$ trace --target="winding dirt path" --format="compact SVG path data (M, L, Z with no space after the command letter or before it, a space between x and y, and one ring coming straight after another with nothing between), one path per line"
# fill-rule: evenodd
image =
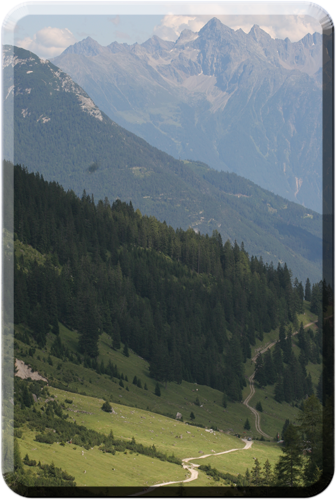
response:
M190 477L184 480L166 482L158 484L153 485L137 493L131 495L130 497L140 496L150 492L155 489L162 486L170 485L180 483L185 483L193 481L198 478L198 472L197 468L201 465L190 463L190 461L207 458L207 457L220 455L236 451L245 450L250 449L254 441L249 441L245 439L241 439L245 442L245 447L238 449L232 449L225 451L194 457L182 459L182 465L184 469L190 472Z
M261 435L268 439L272 438L264 432L262 430L260 426L260 415L258 411L254 408L249 405L249 402L255 393L254 380L255 372L249 377L250 393L242 403L252 412L255 417L255 427L257 432ZM258 356L264 353L269 349L273 347L279 340L268 343L261 349L260 348L251 360L255 363ZM304 329L312 325L317 323L317 321L308 323L304 327ZM298 331L296 331L291 335L293 336L298 334Z

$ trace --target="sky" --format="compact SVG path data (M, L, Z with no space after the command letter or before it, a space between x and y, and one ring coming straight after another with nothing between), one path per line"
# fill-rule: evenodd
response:
M255 23L275 38L288 38L293 42L300 40L308 33L321 32L320 20L326 13L314 4L307 2L256 2L252 1L238 2L213 2L209 1L177 2L147 2L143 1L105 2L28 2L23 4L18 0L9 0L2 18L2 43L17 45L33 52L43 58L54 58L69 46L89 36L105 47L114 41L120 43L142 43L155 34L165 40L175 41L183 29L187 28L197 32L214 16L235 30L241 28L247 33ZM320 5L330 12L327 0L322 0Z

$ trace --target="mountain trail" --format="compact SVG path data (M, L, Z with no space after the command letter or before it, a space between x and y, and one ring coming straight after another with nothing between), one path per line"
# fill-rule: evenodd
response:
M254 382L255 371L249 378L250 390L249 394L243 402L244 405L249 408L255 417L255 427L258 433L268 439L272 438L264 432L262 430L260 426L260 415L258 411L254 408L249 405L249 402L255 393ZM255 363L258 356L264 353L269 349L273 347L279 340L266 344L263 348L257 350L257 352L251 360ZM304 327L304 329L312 325L317 323L317 321L308 323ZM291 335L293 336L298 334L298 331L296 331Z
M191 457L182 459L182 465L184 469L190 472L190 477L184 480L166 482L158 484L153 485L137 493L131 495L130 497L140 496L150 492L155 489L162 486L170 485L180 483L185 483L193 481L198 478L198 472L197 468L199 465L193 463L189 463L189 461L193 461L199 459L203 459L211 456L215 456L237 451L242 450L246 450L252 447L253 441L249 441L245 439L241 439L245 442L245 447L241 449L236 449L236 448L225 451L195 457Z

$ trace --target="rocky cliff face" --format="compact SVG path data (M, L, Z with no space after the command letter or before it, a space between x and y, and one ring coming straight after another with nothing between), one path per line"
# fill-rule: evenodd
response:
M176 42L167 42L155 36L141 45L132 45L113 43L105 48L89 38L67 49L53 61L81 85L99 107L112 119L157 147L177 157L204 161L219 170L233 171L276 193L321 212L322 158L322 92L321 87L322 35L307 35L300 41L292 44L289 39L276 41L255 24L247 35L241 30L234 31L213 17L197 34L185 29Z

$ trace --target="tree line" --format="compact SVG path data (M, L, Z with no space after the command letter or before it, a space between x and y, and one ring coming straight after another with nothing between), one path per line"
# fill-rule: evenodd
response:
M15 251L14 280L14 321L28 325L38 345L44 345L48 331L58 334L58 321L79 332L78 352L81 357L96 359L98 355L98 337L104 331L110 335L115 349L119 349L122 343L150 362L150 375L161 382L173 381L180 383L182 379L208 385L224 392L233 400L241 400L241 391L245 383L243 363L251 356L251 346L266 333L278 326L295 322L297 314L302 310L303 286L295 280L293 285L291 273L286 264L276 267L248 254L243 245L226 241L224 245L219 233L215 230L212 236L196 234L192 229L176 230L152 217L144 216L130 204L118 200L111 205L107 199L96 204L93 197L84 192L80 200L71 190L67 192L55 182L48 183L38 174L29 173L22 167L14 166L14 237L26 245L30 245L44 255L38 262L19 251Z

